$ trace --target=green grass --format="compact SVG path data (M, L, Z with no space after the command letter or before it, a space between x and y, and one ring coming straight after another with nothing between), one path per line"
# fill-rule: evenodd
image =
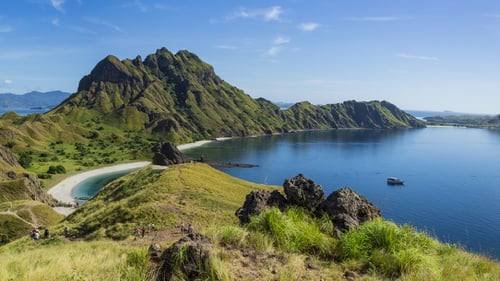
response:
M34 227L42 226L47 227L55 225L63 219L63 216L57 213L47 205L37 201L24 200L20 201L6 202L0 204L0 236L1 238L0 245L7 242L12 241L18 238L28 235L30 230Z
M249 192L257 188L269 188L231 177L205 164L185 164L171 167L164 171L154 170L148 168L135 172L108 185L92 200L83 206L66 220L64 224L73 229L78 236L87 237L98 237L105 236L117 239L122 239L132 234L134 228L152 223L161 228L173 227L184 222L189 222L198 228L214 225L223 225L237 221L234 212L242 203Z
M316 255L327 257L332 257L334 253L335 241L332 236L333 230L331 227L325 227L325 223L323 219L317 219L313 218L306 212L302 209L298 208L290 208L283 213L276 208L272 208L252 218L248 226L248 230L260 232L267 234L273 239L277 247L286 251Z
M269 189L273 187L259 185L234 178L203 164L185 164L172 167L164 171L143 169L118 180L105 187L97 197L86 204L66 220L53 227L55 238L36 242L23 238L0 247L0 280L150 280L153 273L147 261L146 252L149 240L124 239L132 234L134 227L155 223L163 240L155 240L165 247L182 236L176 232L180 223L192 223L195 228L208 236L213 243L213 253L208 263L202 264L205 280L338 280L343 280L344 270L353 270L361 276L361 280L434 280L438 281L457 280L500 280L500 264L484 257L468 253L457 247L441 243L424 233L419 232L408 226L400 226L384 220L374 220L337 238L333 236L333 226L327 218L314 218L302 209L292 208L282 212L276 209L270 209L253 218L248 226L240 226L234 214L235 210L242 205L246 194L255 189ZM25 207L26 203L19 202L15 204L0 204L0 211L13 210L21 217L26 219L30 217ZM90 241L68 241L57 236L65 226ZM306 265L312 262L319 269L309 269ZM120 239L122 241L111 241L104 238ZM36 210L37 206L31 206L29 210Z
M146 251L117 243L104 241L88 242L72 242L56 239L41 241L31 241L27 239L22 239L0 248L0 281L37 281L56 280L75 281L86 280L117 281L121 280L138 281L146 281L150 273Z

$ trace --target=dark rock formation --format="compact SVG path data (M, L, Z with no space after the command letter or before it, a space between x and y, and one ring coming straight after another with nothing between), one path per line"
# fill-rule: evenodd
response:
M153 151L154 153L153 160L153 164L166 166L169 165L180 164L185 162L185 158L181 151L176 148L173 144L166 142L168 143L160 143L154 147Z
M286 179L283 185L287 200L289 204L299 206L311 211L311 212L315 212L318 207L325 199L323 190L321 186L316 184L312 180L308 179L301 174L300 174L291 179Z
M284 210L286 204L286 200L282 194L277 191L257 190L258 191L253 191L247 195L243 206L236 211L236 215L239 219L240 223L244 224L250 222L250 217L258 214L267 208L274 207Z
M175 274L182 274L184 278L181 280L203 280L205 272L206 266L209 260L211 249L211 244L207 238L199 234L189 234L175 243L170 247L164 251L160 258L160 264L157 273L156 281L164 281L177 280Z
M337 232L345 232L358 226L364 222L381 216L381 211L366 199L349 188L342 188L329 195L328 197L320 206L321 210L330 216Z

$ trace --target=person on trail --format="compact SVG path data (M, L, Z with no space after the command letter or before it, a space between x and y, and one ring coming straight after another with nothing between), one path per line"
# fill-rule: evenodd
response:
M141 235L141 238L144 238L145 234L145 230L146 231L144 227L141 227L140 231Z
M49 232L48 228L45 228L44 233L44 239L48 239L50 235Z
M67 226L65 226L63 232L64 237L68 237L69 235L69 230Z
M35 230L34 228L31 232L31 238L34 240L39 240L40 236L39 230L35 228Z

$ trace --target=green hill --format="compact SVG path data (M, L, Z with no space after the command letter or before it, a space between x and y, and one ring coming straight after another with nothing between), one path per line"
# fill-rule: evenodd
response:
M42 226L46 227L54 225L63 219L63 216L55 212L52 208L47 205L37 201L23 200L25 201L16 201L0 203L0 244L3 244L21 237L27 236L30 230L35 227Z
M113 56L109 56L99 62L91 72L81 80L77 92L55 109L51 114L62 114L79 121L98 120L126 130L144 131L185 141L227 136L246 136L260 134L278 133L304 129L350 128L397 128L420 127L424 124L388 102L359 102L351 101L339 104L316 106L306 102L299 103L284 111L264 98L254 99L239 89L229 84L216 75L214 69L194 54L184 50L174 54L163 47L144 59L140 58L121 60Z
M484 257L468 253L458 247L441 243L424 233L419 232L408 226L399 226L383 220L375 220L367 223L338 237L333 236L332 225L327 220L314 218L301 208L291 208L282 212L276 209L271 209L254 218L248 226L239 226L234 213L242 204L247 193L254 189L270 189L275 187L258 185L234 178L203 164L183 164L164 170L143 169L107 185L101 193L60 224L54 227L52 233L58 235L50 240L35 242L24 238L0 247L0 280L153 280L156 271L153 263L148 262L147 247L150 243L159 243L164 248L185 235L185 226L192 223L194 230L205 234L212 244L210 262L199 270L207 270L207 280L345 280L346 274L356 276L357 280L498 280L500 276L500 264ZM155 229L147 233L144 238L134 237L134 228L154 224ZM68 226L72 241L59 236L64 226ZM106 237L116 239L111 242Z

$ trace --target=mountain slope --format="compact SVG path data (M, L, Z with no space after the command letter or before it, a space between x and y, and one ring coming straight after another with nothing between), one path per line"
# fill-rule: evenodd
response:
M126 130L145 130L154 134L174 136L184 141L225 136L244 136L307 129L348 128L397 128L420 127L424 124L387 102L359 102L351 101L339 104L316 106L306 102L299 103L284 111L266 99L254 99L239 89L227 83L215 74L213 67L204 62L196 55L184 50L174 54L163 47L143 60L140 58L121 60L113 56L109 56L99 62L91 72L80 81L78 91L54 110L51 114L63 114L80 121L94 120L98 119Z

